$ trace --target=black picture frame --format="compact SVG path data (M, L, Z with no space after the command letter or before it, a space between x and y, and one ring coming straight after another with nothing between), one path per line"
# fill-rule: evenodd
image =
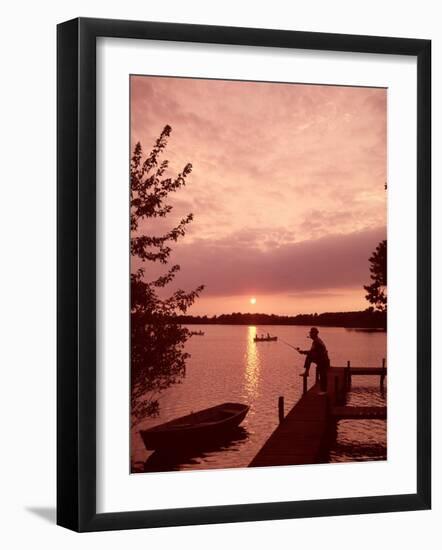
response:
M80 18L57 25L57 93L58 224L57 303L57 374L57 524L76 531L92 531L280 519L429 509L431 505L431 377L430 368L431 290L430 228L431 224L431 40L349 35L181 24ZM217 506L109 513L96 513L96 291L96 41L97 37L108 37L220 44L293 48L330 51L403 55L417 57L417 273L417 489L416 493L367 497Z

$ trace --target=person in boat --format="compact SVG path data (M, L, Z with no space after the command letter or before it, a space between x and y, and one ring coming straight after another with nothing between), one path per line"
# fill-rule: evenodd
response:
M309 332L309 337L313 341L310 350L302 350L298 347L296 348L299 353L306 356L304 366L305 372L300 376L309 376L309 370L312 363L316 363L319 377L320 389L320 394L325 394L327 390L327 378L328 370L330 366L330 362L327 349L325 344L321 338L319 338L319 331L316 327L312 327Z

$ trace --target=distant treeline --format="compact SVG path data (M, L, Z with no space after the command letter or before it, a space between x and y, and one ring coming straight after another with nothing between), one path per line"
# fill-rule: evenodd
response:
M234 325L296 325L329 326L355 328L377 328L386 329L386 313L369 309L364 311L344 312L330 312L318 314L301 314L294 316L283 316L271 314L236 313L216 315L210 317L206 316L181 315L174 318L177 323L186 324L211 324Z

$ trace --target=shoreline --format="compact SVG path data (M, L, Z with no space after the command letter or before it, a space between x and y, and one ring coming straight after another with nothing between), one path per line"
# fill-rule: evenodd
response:
M178 320L180 321L171 320L171 322L175 322L176 324L196 326L281 326L312 326L312 325L323 328L342 328L350 330L365 332L372 332L387 333L387 329L385 327L367 326L357 326L338 324L331 325L318 323L273 323L269 322L255 323L245 322L241 323L217 322L185 321Z
M358 330L377 330L386 332L388 323L386 311L363 310L364 311L332 312L328 312L308 314L285 315L261 313L244 313L236 312L211 316L205 315L178 315L170 317L170 322L179 324L198 325L229 325L233 326L237 325L250 326L306 326L329 327L339 327Z

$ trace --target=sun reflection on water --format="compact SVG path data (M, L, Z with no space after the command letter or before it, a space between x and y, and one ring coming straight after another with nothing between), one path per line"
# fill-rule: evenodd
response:
M254 340L257 333L257 330L255 326L249 326L247 334L247 348L244 356L245 364L245 369L244 373L245 379L245 391L249 402L255 400L258 394L259 382L260 360L258 348Z

